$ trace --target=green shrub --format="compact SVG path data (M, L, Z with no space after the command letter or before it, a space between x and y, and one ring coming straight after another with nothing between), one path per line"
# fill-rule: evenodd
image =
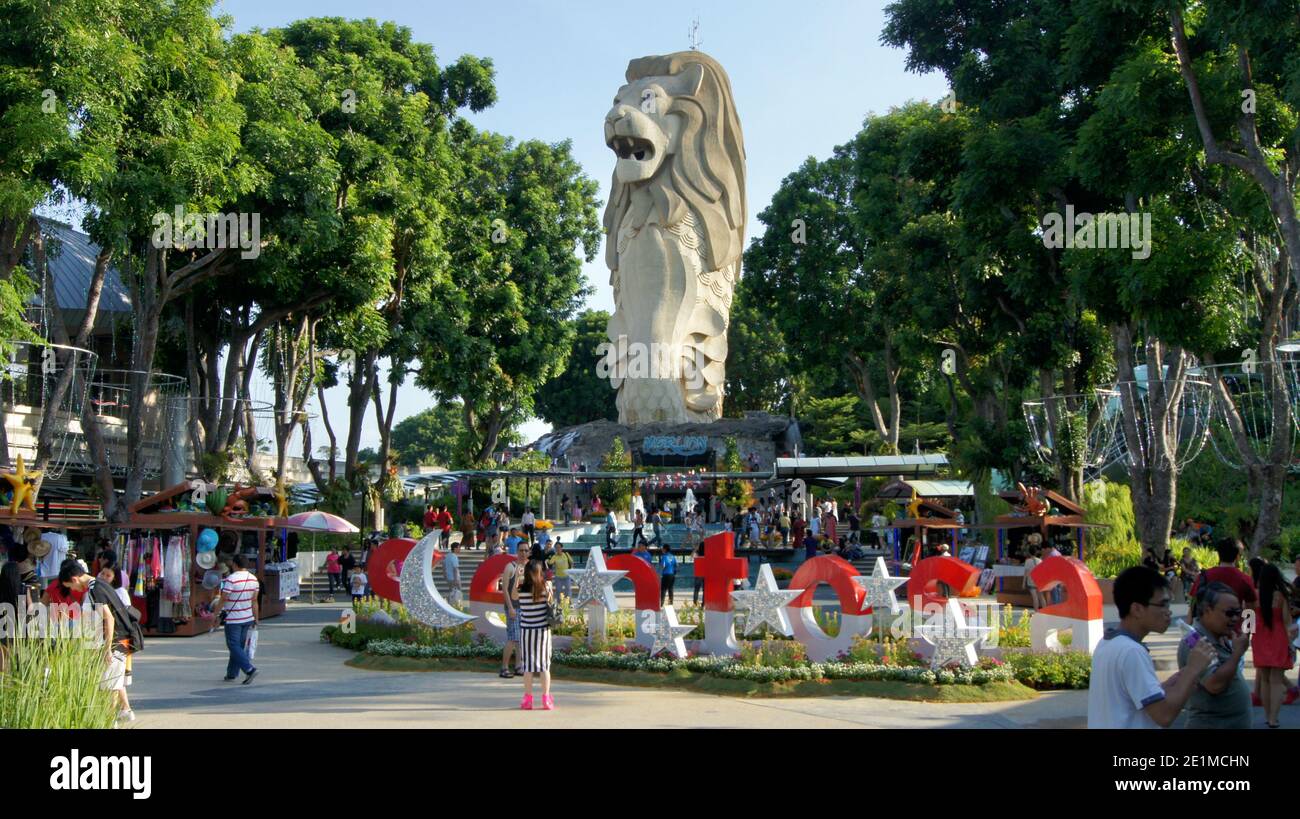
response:
M998 645L1002 647L1013 647L1028 648L1031 644L1030 620L1032 616L1031 612L1021 612L1018 617L1010 605L1005 605L1002 610L999 622Z
M1300 555L1300 525L1283 526L1277 541L1280 553L1279 559L1288 563L1294 562Z
M743 665L772 668L791 668L807 665L808 660L806 652L802 644L792 641L765 641L755 644L751 643L743 646L738 660Z
M1039 690L1070 689L1088 689L1091 669L1091 656L1085 652L1071 651L1063 653L1041 653L1009 652L1004 657L1004 662L1013 672L1017 680L1030 687Z
M1088 529L1085 563L1097 578L1113 578L1124 570L1140 563L1142 558L1142 547L1136 536L1136 526L1130 490L1127 485L1102 479L1085 485L1083 503L1089 523L1106 524L1106 529Z
M47 729L111 728L116 720L116 711L111 692L99 689L106 663L102 649L88 647L84 640L69 638L14 638L6 650L7 668L0 675L0 728Z
M841 623L840 618L840 613L836 611L832 611L822 606L814 606L813 609L815 620L819 626L828 637L834 637L838 635Z
M616 513L628 511L633 489L631 482L625 479L607 479L597 482L596 493L601 498L606 510L613 509ZM600 472L629 472L632 468L632 460L621 437L615 437L600 464Z

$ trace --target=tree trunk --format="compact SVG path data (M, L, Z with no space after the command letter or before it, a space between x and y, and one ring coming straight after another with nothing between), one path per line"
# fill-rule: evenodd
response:
M350 486L356 487L356 480L359 472L358 455L366 410L377 379L377 352L371 350L355 360L354 371L349 379L349 426L345 452L345 477Z
M1297 159L1294 155L1280 162L1268 156L1259 142L1255 113L1243 111L1238 118L1237 127L1244 153L1240 153L1222 148L1214 134L1202 97L1183 21L1183 4L1181 0L1170 9L1170 27L1175 55L1190 98L1193 111L1208 163L1234 167L1252 177L1265 196L1290 263L1290 278L1300 287L1300 218L1296 209ZM1238 65L1242 89L1254 88L1249 52L1240 44L1237 49ZM1300 149L1294 142L1289 149L1293 153Z
M112 250L100 250L86 297L85 312L75 337L70 339L58 308L54 281L48 265L43 237L33 217L31 239L35 264L33 272L44 280L46 291L54 301L50 324L51 335L56 344L84 349L88 343L96 318L104 282L112 255ZM72 350L56 350L56 358L59 368L59 376L44 405L38 433L35 469L44 474L53 455L55 416L64 410L62 406L77 372L76 361ZM75 414L80 411L78 407L69 405L66 412ZM7 456L7 440L5 450Z
M1141 402L1134 371L1135 365L1133 328L1125 324L1110 328L1115 344L1116 362L1121 384L1122 426L1129 457L1130 478L1138 536L1145 552L1160 557L1168 546L1176 508L1178 470L1176 462L1181 426L1180 410L1187 377L1188 358L1182 349L1165 346L1159 339L1149 338L1146 343L1147 399Z
M25 213L21 216L0 218L0 280L7 281L11 279L16 268L20 264L28 246L39 230L39 223Z
M896 384L902 369L894 365L892 339L885 338L885 368L888 391L889 416L887 421L881 410L870 371L870 364L854 353L848 353L845 357L860 399L866 406L874 428L881 438L888 452L892 454L898 454L901 408L901 398Z
M113 475L109 467L107 450L103 440L99 419L90 403L86 401L82 409L82 424L87 447L94 469L94 480L101 496L105 519L115 523L124 523L128 519L127 504L120 503L116 493Z
M505 409L499 401L494 401L488 415L480 424L476 422L475 416L470 407L468 397L462 396L465 407L465 415L468 429L475 435L478 441L474 455L474 462L478 463L490 459L496 447L507 416Z
M324 386L317 385L318 400L321 411L322 420L329 440L328 482L332 483L337 477L337 457L338 449L336 436L331 424L325 399ZM325 488L320 476L314 469L313 474L316 479L318 489L323 492Z

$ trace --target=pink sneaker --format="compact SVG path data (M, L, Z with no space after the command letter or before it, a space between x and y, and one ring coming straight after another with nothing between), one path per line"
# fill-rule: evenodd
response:
M543 710L554 710L555 707L553 699L550 695L543 695Z
M533 699L532 695L525 695L521 701L520 710L533 710Z

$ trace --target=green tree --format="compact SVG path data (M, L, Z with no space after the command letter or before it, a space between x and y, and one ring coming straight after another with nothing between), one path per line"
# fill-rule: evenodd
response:
M728 350L724 412L727 417L741 418L746 411L764 411L776 414L792 414L797 396L806 386L807 378L798 376L787 351L787 342L777 318L780 307L763 306L750 292L751 276L746 276L737 286L731 309L728 331Z
M859 413L860 405L857 396L846 395L828 398L811 398L803 403L800 413L801 431L806 451L811 455L839 455L854 454L861 451L863 438L862 419Z
M439 404L407 418L394 427L392 445L398 456L398 463L406 466L441 465L453 468L462 468L468 465L468 450L473 444L464 426L463 408L458 400ZM511 430L502 436L509 445L517 442L517 435Z
M717 491L719 499L733 511L746 508L753 502L753 482L733 478L718 481ZM735 436L728 436L725 441L725 449L722 468L723 472L738 473L746 471L740 457L738 444Z
M606 508L618 511L627 511L632 497L632 483L630 479L613 478L597 481L595 494L601 498ZM631 456L620 437L615 437L608 451L601 460L600 472L630 472L633 466Z
M1087 391L1106 356L1085 353L1096 328L1087 326L1088 310L1109 336L1118 379L1131 384L1144 363L1151 402L1125 412L1124 435L1138 528L1143 545L1156 550L1167 542L1177 492L1178 396L1185 390L1191 352L1223 346L1228 338L1234 259L1232 226L1202 206L1214 194L1187 147L1192 134L1184 117L1168 117L1170 59L1150 58L1158 41L1148 17L1110 13L1115 4L1089 3L1051 8L1029 4L960 8L935 0L900 0L889 7L884 42L909 49L909 68L944 71L960 104L968 107L980 128L964 148L957 203L967 221L991 248L1023 249L1000 260L1012 294L1024 294L1035 281L1051 295L1037 304L1071 306L1065 315L1082 317L1083 344L1031 344L1021 362L1038 368L1043 393ZM1043 247L1045 218L1070 206L1086 213L1143 214L1152 224L1145 256L1125 250ZM1014 305L1010 311L1024 334L1051 330L1050 323L1038 325Z
M376 408L381 458L388 455L396 398L416 354L415 327L430 310L431 299L453 285L446 222L458 199L456 157L449 132L462 124L460 110L482 111L496 100L491 62L466 55L445 69L439 66L431 45L415 42L409 29L390 23L322 18L299 21L269 34L320 79L312 107L313 118L332 136L334 149L329 158L339 166L339 183L326 200L335 209L336 240L323 245L307 270L334 269L357 272L366 281L382 280L383 285L364 306L333 321L324 339L332 348L354 350L357 360L348 377L349 425L344 454L350 480L353 476L364 419L370 403ZM377 360L384 356L390 361L387 403L380 387Z
M609 318L608 312L587 310L580 314L574 322L575 337L566 368L538 388L535 406L537 416L556 427L567 427L601 419L617 421L618 415L615 399L616 395L609 382L598 375L599 347L608 342L606 331Z
M454 185L461 193L448 236L454 275L454 290L438 294L438 310L424 314L418 383L444 400L458 398L463 402L466 427L475 440L471 459L483 462L498 448L502 431L520 423L533 411L538 388L565 368L575 333L571 324L585 294L578 245L590 262L600 242L595 183L584 175L567 142L551 145L535 141L518 143L494 134L478 134L465 125L454 132L458 174Z
M784 181L770 204L758 217L768 228L746 253L744 292L752 298L756 315L770 316L788 344L788 354L806 367L843 368L851 375L862 399L871 409L873 427L892 447L896 447L901 400L897 388L902 365L899 359L897 321L907 314L889 306L897 300L876 286L889 284L878 279L870 262L866 237L855 227L852 216L854 189L852 150L841 146L829 161L808 160ZM880 384L885 386L885 409L880 409Z

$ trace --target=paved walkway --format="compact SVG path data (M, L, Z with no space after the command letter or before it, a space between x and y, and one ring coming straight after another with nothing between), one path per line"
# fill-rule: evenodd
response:
M929 704L867 698L741 699L667 690L557 681L554 691L559 709L553 712L519 712L522 683L488 674L425 672L399 673L364 671L343 665L352 654L318 641L321 626L337 621L342 604L294 605L285 616L269 620L260 627L257 680L249 686L222 682L227 654L221 632L190 639L152 639L137 660L130 694L140 728L318 728L337 727L418 728L533 727L541 721L553 727L636 727L965 728L1084 727L1087 692L1049 692L1029 702L982 704ZM1300 728L1300 707L1284 708L1284 725Z

